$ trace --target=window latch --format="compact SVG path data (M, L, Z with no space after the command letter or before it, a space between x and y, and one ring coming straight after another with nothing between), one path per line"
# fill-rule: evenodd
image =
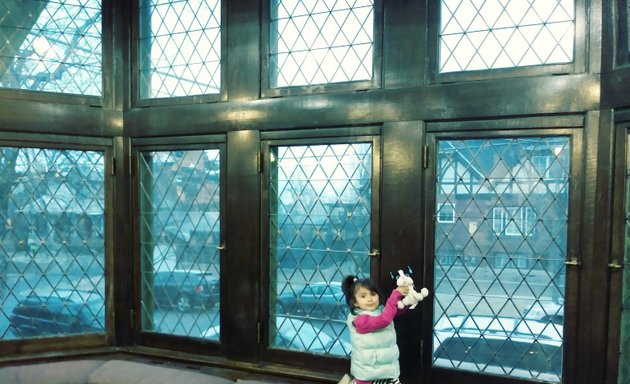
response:
M611 262L613 263L609 263L608 265L610 269L617 270L622 269L623 266L621 265L617 262Z
M580 266L581 264L579 260L575 258L573 258L573 259L565 261L565 265L570 266Z

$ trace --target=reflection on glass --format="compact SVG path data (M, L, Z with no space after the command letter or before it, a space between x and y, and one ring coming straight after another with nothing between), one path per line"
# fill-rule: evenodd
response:
M438 141L436 212L445 205L451 205L455 213L453 222L435 220L435 273L433 360L435 366L553 382L561 381L564 313L566 241L567 237L570 148L568 137L530 137L512 139L448 140Z
M104 153L90 151L0 147L0 217L3 223L0 229L0 338L5 339L56 336L91 333L104 333L105 322L104 231Z
M350 144L278 146L271 148L272 156L269 176L270 196L270 304L270 347L336 355L347 355L350 351L349 337L345 324L347 310L340 283L347 273L370 276L368 253L370 249L372 154L372 143Z
M141 249L142 271L141 279L142 299L142 328L147 331L193 337L205 337L219 341L220 292L219 288L220 266L219 253L220 229L220 152L217 148L207 150L143 152L140 160Z

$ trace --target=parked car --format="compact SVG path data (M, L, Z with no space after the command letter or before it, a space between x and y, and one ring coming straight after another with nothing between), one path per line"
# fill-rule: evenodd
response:
M194 209L185 211L166 209L164 208L155 213L155 219L153 222L153 229L154 233L159 234L158 243L165 244L169 247L169 252L173 252L178 261L192 262L202 255L209 255L211 259L217 251L217 246L220 242L219 223L219 211L198 211Z
M220 299L219 280L210 272L187 270L173 270L171 271L158 271L153 273L152 293L154 301L157 306L169 309L174 308L182 312L187 312L195 308L206 309L218 304Z
M562 376L562 343L563 326L532 320L524 320L520 318L485 316L458 315L441 317L434 328L433 347L433 362L436 367L461 369L501 375L508 375L526 378L557 382Z
M56 289L51 293L45 294L32 292L25 298L17 303L9 317L9 322L16 337L30 337L95 333L104 333L105 315L104 297L99 293L95 292L66 289Z
M270 335L271 340L270 345L271 348L287 349L304 352L320 354L330 354L342 356L350 355L351 349L351 345L348 341L341 338L332 336L310 322L293 318L279 317L276 321L275 335ZM202 337L213 340L219 340L220 326L214 326L209 328L203 333Z
M536 302L525 309L524 314L525 318L536 320L547 323L551 323L560 325L564 325L564 302L558 303L551 301L545 301L543 302Z
M309 283L297 293L292 291L281 294L277 299L277 314L282 315L292 315L326 319L345 320L348 314L348 311L344 296L339 282L316 282L314 283Z

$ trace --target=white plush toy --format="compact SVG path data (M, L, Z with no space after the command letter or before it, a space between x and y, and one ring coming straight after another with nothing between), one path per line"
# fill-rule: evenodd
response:
M398 308L402 309L406 306L410 306L411 309L415 308L420 301L427 297L429 293L428 289L422 288L418 293L414 287L414 283L413 279L409 276L404 274L403 270L398 270L399 276L396 281L398 287L404 286L408 286L410 289L409 294L402 299L402 300L398 302Z

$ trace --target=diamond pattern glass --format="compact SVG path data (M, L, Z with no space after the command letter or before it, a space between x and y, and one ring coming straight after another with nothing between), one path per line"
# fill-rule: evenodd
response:
M59 336L105 332L104 215L104 153L94 151L5 147L0 147L0 219L3 224L0 229L0 339L8 339Z
M568 63L573 62L575 27L575 9L574 0L442 0L440 20L440 73L481 70L549 64Z
M221 0L140 0L139 68L140 88L140 97L144 99L176 97L219 93L221 85Z
M141 252L142 267L141 286L142 294L141 307L142 329L148 331L183 336L219 340L220 321L220 253L218 248L220 244L220 150L216 149L181 151L143 151L140 158Z
M438 146L435 216L439 215L438 209L445 205L453 206L455 219L452 223L435 221L435 225L433 362L435 366L552 382L561 381L562 373L566 245L567 237L570 150L568 137L530 137L526 138L496 139L440 140Z
M269 3L271 8L270 27L270 84L272 88L334 83L372 79L373 50L374 46L374 23L373 0L318 0L274 0Z
M345 323L348 311L340 283L346 274L370 276L369 261L371 222L372 143L355 143L347 144L279 146L272 148L271 170L269 174L270 195L270 304L270 347L344 356L350 353L349 335Z
M0 46L0 87L28 90L98 96L102 96L102 17L100 0L2 0L0 5Z
M625 220L625 251L622 274L623 283L622 284L621 319L620 342L618 383L622 384L630 381L630 364L627 357L630 356L630 265L630 154L628 154L626 165L626 197ZM626 144L630 147L630 135Z

